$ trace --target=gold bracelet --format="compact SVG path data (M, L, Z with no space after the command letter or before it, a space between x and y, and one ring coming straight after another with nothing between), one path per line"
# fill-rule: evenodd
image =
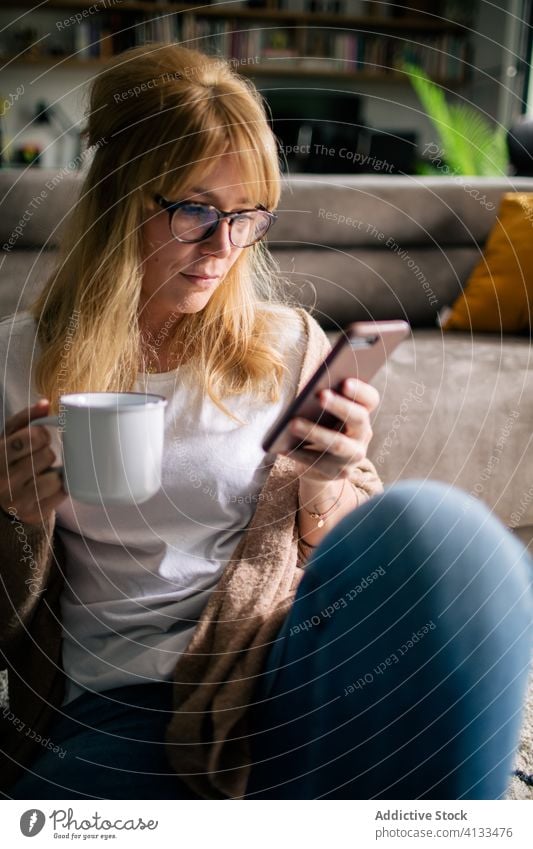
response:
M318 520L317 528L322 528L325 523L325 520L337 506L342 497L344 490L346 482L346 478L345 477L340 493L338 497L334 503L328 510L323 513L319 513L310 511L304 506L300 505L303 510L314 519Z

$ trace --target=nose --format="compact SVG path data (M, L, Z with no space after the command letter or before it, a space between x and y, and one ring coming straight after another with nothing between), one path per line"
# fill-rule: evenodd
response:
M227 219L222 219L213 233L206 239L198 243L202 253L216 254L218 256L228 256L231 252L233 248L229 237L230 229L230 221Z

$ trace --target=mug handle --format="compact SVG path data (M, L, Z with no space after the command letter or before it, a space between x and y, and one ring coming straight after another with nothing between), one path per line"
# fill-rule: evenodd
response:
M52 416L43 417L36 419L29 421L30 426L37 425L59 426L59 416L55 415L50 415Z
M30 421L30 426L37 425L55 426L59 426L59 416L55 415L43 417ZM59 465L61 466L52 467L44 471L44 473L51 472L55 472L59 473L63 481L64 486L65 484L64 465Z

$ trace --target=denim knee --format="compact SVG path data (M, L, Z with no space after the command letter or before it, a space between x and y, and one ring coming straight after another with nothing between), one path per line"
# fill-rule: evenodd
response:
M421 591L451 574L457 592L460 583L465 584L476 575L476 589L487 595L507 574L512 582L514 595L523 595L523 606L531 605L531 560L523 545L479 500L456 488L439 482L414 480L393 485L346 516L324 539L310 559L302 590L324 589L329 584L332 590L339 580L343 585L366 579L380 567L385 568L396 587L408 580L413 590ZM394 588L388 579L387 593L392 592Z
M337 547L361 542L363 537L369 551L380 542L394 540L398 548L401 541L405 542L419 536L423 538L430 536L432 542L449 534L455 526L459 532L467 531L470 537L482 530L488 529L491 535L508 544L518 556L525 552L524 546L490 511L484 503L455 487L435 481L412 480L392 485L344 517L327 535L311 557L309 567L316 567L318 561L327 554L335 557ZM353 549L354 557L361 557L361 552L354 544Z

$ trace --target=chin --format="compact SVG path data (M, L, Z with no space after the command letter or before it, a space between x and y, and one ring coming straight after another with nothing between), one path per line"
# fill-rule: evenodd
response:
M175 302L172 307L175 312L179 312L183 314L193 314L199 312L205 308L211 297L201 297L197 295L182 301Z

